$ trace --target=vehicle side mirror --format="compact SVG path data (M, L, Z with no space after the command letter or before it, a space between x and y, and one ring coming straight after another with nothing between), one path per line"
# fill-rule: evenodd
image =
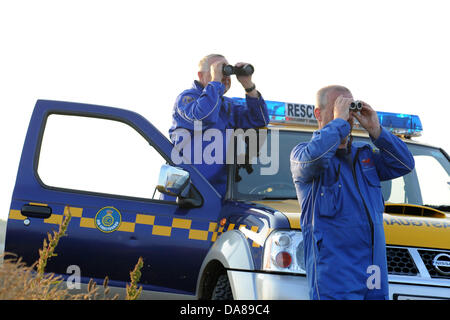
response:
M172 196L179 197L183 198L188 196L190 187L190 174L182 169L165 164L161 166L159 178L158 183L156 187L159 192L165 194Z

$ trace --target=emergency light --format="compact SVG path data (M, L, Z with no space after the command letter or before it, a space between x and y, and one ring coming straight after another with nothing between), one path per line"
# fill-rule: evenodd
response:
M420 118L416 115L401 114L385 112L377 112L378 117L381 125L395 134L403 135L408 136L412 136L416 137L421 135L423 130Z
M314 115L314 105L306 104L301 104L284 102L265 100L270 118L270 122L275 123L284 123L301 124L313 126L317 126L317 121ZM420 118L416 115L402 114L398 113L382 112L377 111L380 124L394 134L412 137L416 137L421 135L423 130ZM245 106L247 101L243 98L235 98L233 100L236 104ZM364 130L363 129L355 118L355 124L353 129L359 130L357 129Z

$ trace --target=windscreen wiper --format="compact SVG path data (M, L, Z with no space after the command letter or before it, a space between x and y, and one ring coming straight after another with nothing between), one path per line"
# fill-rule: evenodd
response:
M261 200L297 200L297 199L296 195L295 197L263 197L259 199Z

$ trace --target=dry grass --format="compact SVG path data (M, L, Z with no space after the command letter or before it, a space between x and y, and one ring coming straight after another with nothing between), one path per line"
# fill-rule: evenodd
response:
M142 285L139 289L137 285L140 279L141 275L140 269L143 267L143 259L144 258L140 257L134 269L130 273L131 283L126 285L126 300L136 300L140 295L142 291Z
M5 255L5 259L0 269L0 299L5 299L9 300L13 299L26 300L44 300L48 299L53 300L61 300L66 298L66 292L60 290L57 284L60 279L56 278L54 275L44 276L39 279L35 276L36 274L34 266L28 267L22 262L21 258L17 259L8 259L9 255Z
M43 243L43 248L39 250L39 259L31 266L26 266L22 259L13 254L4 254L4 260L2 265L0 265L0 300L95 300L99 299L104 300L114 300L118 299L118 295L110 296L110 289L108 286L108 277L105 278L101 290L92 279L89 281L86 293L76 294L71 294L62 278L51 273L46 274L45 269L50 258L56 256L55 250L61 237L66 236L66 232L71 218L70 208L67 206L66 214L57 232L53 230L53 234L48 233ZM132 300L137 299L140 295L142 291L142 286L138 288L137 284L140 280L141 274L140 270L144 264L141 256L133 271L130 272L131 282L126 288L126 300Z
M47 239L44 239L43 244L43 248L39 250L39 257L36 268L37 270L37 276L38 280L44 276L45 269L47 265L48 260L52 257L57 256L55 252L56 247L61 237L66 236L66 232L70 221L72 216L71 217L70 207L67 206L65 211L68 215L64 214L64 218L62 222L59 226L59 232L53 231L53 235L47 232L48 242L47 244Z
M88 286L88 292L79 294L72 294L67 288L62 278L53 274L46 274L38 277L35 268L36 263L32 266L27 266L22 262L21 258L15 259L11 259L5 258L3 265L0 268L0 300L92 300L96 299L109 300L116 300L118 296L109 297L109 289L107 286L107 278L105 280L102 294L94 281L91 280Z

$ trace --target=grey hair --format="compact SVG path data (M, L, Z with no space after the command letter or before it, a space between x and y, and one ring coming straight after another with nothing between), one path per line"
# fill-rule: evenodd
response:
M215 58L224 58L224 56L219 54L209 54L201 59L198 65L199 66L199 70L200 72L204 72L209 71L210 65L210 61Z
M320 109L324 109L328 103L328 99L329 93L335 91L345 93L350 93L349 89L343 86L337 85L332 85L321 88L317 93L316 96L316 106L320 108Z

